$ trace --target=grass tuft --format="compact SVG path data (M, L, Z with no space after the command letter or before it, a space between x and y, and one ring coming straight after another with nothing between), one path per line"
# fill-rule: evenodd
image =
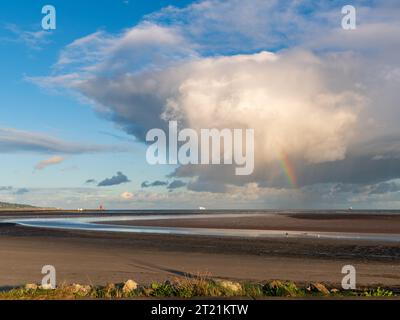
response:
M286 297L290 298L319 296L322 297L375 297L384 298L396 296L393 291L379 287L365 290L345 290L333 288L329 289L323 284L316 283L305 286L298 286L294 282L274 280L264 284L247 282L241 283L217 280L203 276L179 278L171 282L167 281L163 283L155 282L148 286L139 286L135 289L128 292L123 290L124 284L110 284L106 286L88 286L76 284L70 285L63 284L53 290L44 290L39 287L27 288L23 287L1 292L0 293L0 299L18 300L25 299L37 300L84 299L126 299L142 297L155 298L170 298L174 297L178 298L187 299L199 297L246 297L251 298L274 297Z

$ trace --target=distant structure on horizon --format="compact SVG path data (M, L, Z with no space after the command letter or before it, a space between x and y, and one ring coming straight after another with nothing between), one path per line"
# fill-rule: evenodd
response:
M206 210L206 208L204 207L199 207L199 210Z

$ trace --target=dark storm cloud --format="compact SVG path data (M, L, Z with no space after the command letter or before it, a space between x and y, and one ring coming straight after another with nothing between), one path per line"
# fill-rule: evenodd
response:
M330 191L335 194L339 193L362 194L367 194L371 195L378 194L376 195L398 192L400 191L400 184L393 181L389 181L387 182L382 182L375 184L364 185L362 184L346 184L342 183L336 184L332 187Z
M169 184L167 188L167 189L172 190L184 187L185 185L186 187L186 183L180 180L175 180Z
M187 186L188 190L199 192L203 191L208 192L220 193L226 191L226 184L243 185L249 182L252 182L253 176L243 176L239 177L234 175L235 166L231 165L185 165L177 168L167 176L170 178L188 178L197 177L195 180L190 182Z
M94 179L89 179L87 180L86 180L85 184L94 184L98 182Z
M314 164L310 164L298 159L293 159L293 166L298 181L297 186L301 188L313 185L328 184L332 184L336 185L337 191L355 193L364 192L363 187L377 184L400 178L400 157L392 152L379 152L379 157L371 150L363 150L363 152L351 153L343 160ZM176 179L197 177L186 186L189 190L201 192L203 191L217 193L226 192L226 186L230 185L243 186L254 181L261 187L283 188L290 187L286 177L282 168L278 166L256 166L254 174L247 176L236 176L232 173L234 169L232 165L212 166L198 166L189 165L179 167L167 177Z
M168 182L166 181L161 181L157 180L153 182L144 181L141 185L142 188L148 188L153 187L164 186L168 185Z
M130 181L126 175L125 175L121 172L117 172L117 175L110 178L107 178L102 181L97 185L100 187L117 185L125 183L130 182Z
M385 183L381 183L374 185L370 186L369 194L383 194L396 192L400 191L400 185L394 182L383 182Z
M363 186L355 184L350 184L338 183L333 186L330 191L332 192L330 193L358 193L362 192ZM305 187L306 189L309 187Z
M128 134L134 136L140 141L144 142L147 132L153 128L167 129L166 123L160 119L160 115L162 114L165 101L157 90L156 83L149 87L148 83L155 80L151 76L140 78L134 78L124 74L117 82L113 79L96 78L83 83L80 89L85 96L92 97L95 101L101 105L111 105L107 113L103 114L104 117L114 122Z
M385 181L400 178L400 159L392 158L375 160L369 156L363 157L352 157L339 161L310 165L306 166L299 174L299 183L302 185L308 185L318 183L334 183L357 184L374 184Z
M188 189L189 190L199 192L205 192L222 193L226 192L226 185L217 181L211 181L199 177L196 181L189 183L187 187Z

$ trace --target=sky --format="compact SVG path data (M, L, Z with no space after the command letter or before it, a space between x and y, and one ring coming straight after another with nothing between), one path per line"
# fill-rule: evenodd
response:
M371 1L251 0L147 1L129 0L69 1L7 0L0 3L0 201L70 209L106 207L111 209L191 209L201 207L221 209L362 209L396 209L400 207L400 107L400 4L394 0ZM254 129L254 171L251 175L237 176L233 165L150 165L146 157L146 134L153 128L167 129L169 121L177 121L180 128ZM42 7L50 4L56 9L56 29L44 31ZM356 29L344 29L342 8L346 5L355 7Z

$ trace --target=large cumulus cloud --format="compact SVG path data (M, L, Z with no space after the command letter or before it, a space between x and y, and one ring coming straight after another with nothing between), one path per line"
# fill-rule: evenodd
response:
M359 3L358 8L362 23L352 34L340 29L340 1L315 7L306 1L292 4L275 1L226 1L200 1L183 9L170 7L148 17L140 24L115 35L98 32L74 42L63 51L57 64L58 72L52 76L32 79L43 86L62 86L79 93L93 103L97 111L143 142L147 130L154 128L166 129L169 120L178 120L181 127L202 128L255 128L255 173L250 177L236 177L231 166L187 166L177 168L171 176L191 178L187 188L197 191L225 192L233 185L244 186L253 183L267 187L282 187L287 185L280 162L283 156L290 159L298 177L299 186L327 183L369 184L400 177L399 151L398 106L399 64L394 52L400 48L397 35L400 28L396 18L400 12L395 3L371 8ZM372 42L379 33L379 46ZM265 13L269 13L275 19L266 19Z

